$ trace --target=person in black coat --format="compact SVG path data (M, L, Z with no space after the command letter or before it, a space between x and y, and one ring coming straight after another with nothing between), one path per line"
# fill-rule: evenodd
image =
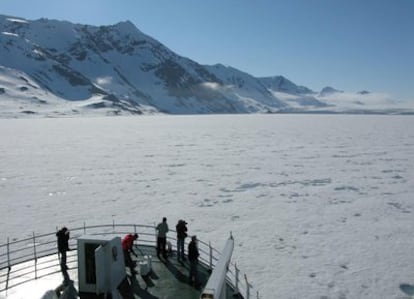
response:
M196 236L192 236L191 241L188 246L188 258L190 262L189 283L195 286L199 285L198 284L198 269L197 271L199 253L198 249L197 240Z
M66 227L62 227L56 234L57 238L57 242L58 250L59 253L61 258L60 263L62 270L67 270L67 264L66 266L67 256L67 251L69 251L69 238L70 236L69 231Z
M184 261L186 260L184 254L184 247L185 239L187 236L187 228L186 226L187 224L188 223L183 220L179 220L176 226L177 238L177 260L180 261L180 260Z

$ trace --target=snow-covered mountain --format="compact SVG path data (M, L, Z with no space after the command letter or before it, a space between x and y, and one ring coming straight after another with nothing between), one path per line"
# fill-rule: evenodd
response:
M33 21L0 15L0 117L14 117L18 115L45 115L50 116L88 114L141 114L158 113L181 114L216 113L262 113L336 111L347 112L337 104L343 102L331 103L330 97L336 93L317 93L303 86L298 86L282 76L267 78L257 78L234 68L221 65L207 66L178 55L154 39L141 32L129 21L110 26L96 26L73 24L69 22L43 19ZM370 95L369 93L354 94L365 110L364 101L360 98Z

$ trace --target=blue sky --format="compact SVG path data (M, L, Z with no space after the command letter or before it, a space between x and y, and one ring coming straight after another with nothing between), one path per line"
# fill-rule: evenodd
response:
M328 85L344 91L358 91L365 90L390 94L398 100L414 100L414 0L291 0L287 1L271 0L74 0L67 1L57 0L0 0L0 13L29 19L50 18L86 24L99 25L115 24L120 21L130 20L143 32L155 38L177 53L203 64L221 63L232 66L255 76L283 75L297 84L306 86L317 91Z

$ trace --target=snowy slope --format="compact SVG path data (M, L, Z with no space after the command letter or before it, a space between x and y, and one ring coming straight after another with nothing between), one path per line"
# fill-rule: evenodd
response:
M99 26L75 25L70 23L50 20L26 21L2 16L0 28L2 43L0 64L9 68L21 70L38 82L42 88L65 100L75 101L84 100L96 95L108 96L119 101L126 101L138 108L142 105L152 106L157 111L171 113L235 113L260 111L262 109L247 108L243 102L235 100L233 95L209 88L209 82L221 85L220 81L202 66L190 60L177 55L153 39L143 34L130 22L122 22L112 26ZM253 105L260 105L254 100Z
M56 117L82 115L116 115L122 112L124 114L136 114L143 113L150 114L156 111L151 106L143 106L139 109L127 102L114 100L110 97L99 94L93 94L86 99L81 101L67 101L57 96L49 90L43 88L34 80L30 76L23 72L7 68L0 66L0 118L12 118L24 116L43 116Z
M19 72L38 89L29 88L23 91L15 88L12 94L5 90L7 85L0 85L0 100L2 104L2 115L14 115L25 114L20 107L23 100L25 109L40 115L50 115L50 111L67 115L67 104L76 102L82 106L87 106L99 114L130 114L153 113L186 114L211 113L258 113L326 111L346 112L349 107L342 108L343 101L335 98L335 92L319 94L305 87L296 85L284 77L257 78L234 68L221 65L206 66L176 54L154 39L144 34L128 21L109 26L96 26L73 24L69 22L44 19L34 21L0 15L0 64L3 68L2 77L5 82L13 81L13 73ZM363 100L368 94L360 93L355 95L359 100L350 99L352 103L359 102L364 104L352 108L371 109ZM27 98L37 97L45 104L40 106ZM74 109L70 114L82 113L82 109ZM49 106L49 102L54 102L54 106ZM93 107L87 103L92 100Z

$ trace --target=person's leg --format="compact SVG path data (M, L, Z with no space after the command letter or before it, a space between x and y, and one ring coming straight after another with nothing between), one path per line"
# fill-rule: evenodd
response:
M177 238L177 260L180 260L181 256L181 243L179 238Z
M161 246L163 257L166 258L167 258L166 243L166 237L164 238L162 238L162 248Z
M158 237L157 240L157 256L160 257L161 247L161 245L162 241L160 237Z
M194 266L193 261L190 261L190 265L189 276L189 283L192 284L193 282L193 275L194 269L193 271Z
M185 260L184 251L184 243L185 239L181 238L183 239L180 239L180 254L181 254L180 258L183 260Z
M130 271L132 275L136 274L137 273L135 269L135 263L134 263L130 254L128 254L129 264Z
M129 252L126 250L122 251L124 252L124 256L125 266L129 268L131 273L131 274L135 274L136 272L134 268L135 268L135 266L133 262Z
M198 265L198 261L194 261L193 264L194 262L193 269L194 285L195 286L197 287L198 283L198 268L197 270Z
M67 260L67 254L65 250L64 249L61 253L61 267L65 269L66 270L67 268L67 264L66 266Z
M190 261L190 268L189 279L189 283L195 286L198 284L197 272L197 261Z
M124 254L124 258L125 266L128 267L130 266L130 256L128 251L126 250L124 250L123 253Z

